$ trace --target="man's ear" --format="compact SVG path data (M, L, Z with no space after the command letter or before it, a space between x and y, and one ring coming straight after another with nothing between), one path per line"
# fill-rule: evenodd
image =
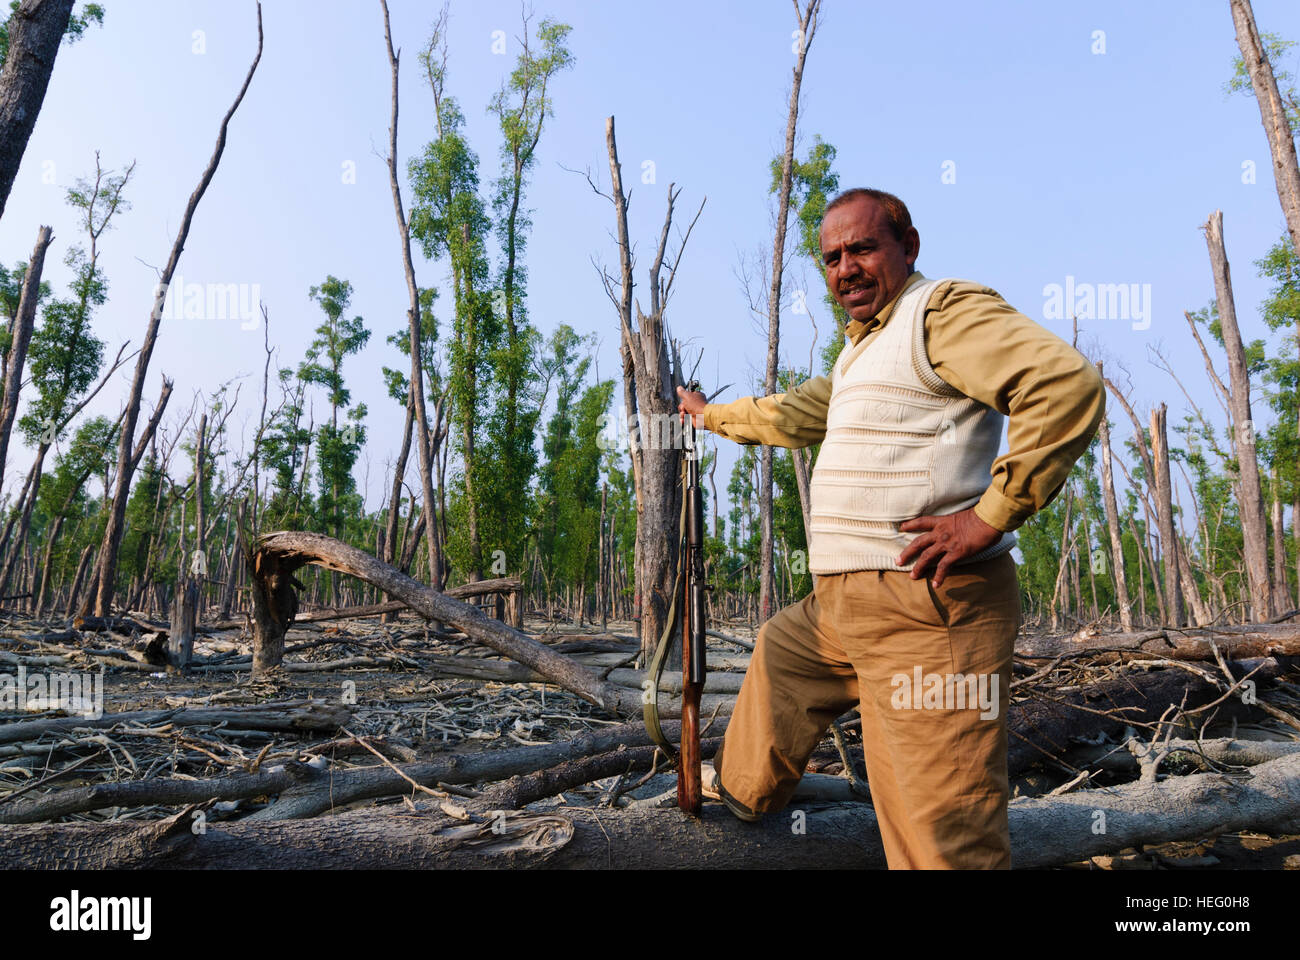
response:
M915 227L909 227L905 234L903 242L907 262L909 266L913 266L919 255L920 243L919 233Z

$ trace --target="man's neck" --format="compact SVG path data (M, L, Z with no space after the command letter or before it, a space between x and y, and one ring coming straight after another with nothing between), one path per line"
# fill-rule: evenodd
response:
M925 281L924 275L913 267L899 292L873 317L863 320L850 320L846 326L846 333L850 342L855 344L865 335L881 328L886 324L894 311L901 296L916 283Z

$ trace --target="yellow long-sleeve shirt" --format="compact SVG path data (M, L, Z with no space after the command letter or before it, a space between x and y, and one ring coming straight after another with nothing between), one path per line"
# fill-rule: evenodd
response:
M977 516L998 530L1012 531L1057 495L1077 458L1086 450L1104 414L1104 389L1097 371L1075 348L1012 307L993 290L973 283L953 280L938 285L925 310L926 353L935 372L952 387L1008 417L1008 452L993 462L990 485L974 508ZM826 376L810 378L787 393L705 406L704 427L735 442L799 448L823 440L832 381ZM845 330L852 344L874 336L887 324L902 292L926 278L914 271L896 297L871 320L850 322Z

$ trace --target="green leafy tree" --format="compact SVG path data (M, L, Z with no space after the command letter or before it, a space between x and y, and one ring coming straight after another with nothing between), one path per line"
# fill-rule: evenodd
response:
M271 476L271 488L265 511L271 528L306 529L311 525L313 502L306 481L314 432L308 420L305 380L291 369L281 368L277 375L282 397L278 410L271 420L262 442L261 458Z
M524 196L545 121L553 113L549 87L554 76L572 65L573 59L565 43L571 27L547 19L540 22L535 37L530 37L527 17L515 68L488 108L497 117L501 133L501 174L494 185L493 206L501 255L491 309L504 325L504 337L493 361L498 399L489 416L486 458L494 464L484 502L484 540L499 545L513 563L522 558L526 516L513 506L524 501L538 463L534 441L542 405L532 389L537 378L532 365L540 337L529 321L526 304L527 275L523 259L531 223Z
M479 189L478 158L464 137L464 117L453 97L445 96L446 54L445 17L440 20L421 58L434 99L437 136L409 166L413 197L410 230L427 259L445 258L451 273L454 312L451 336L447 349L451 393L450 416L461 471L448 511L452 514L448 550L453 565L468 570L472 580L482 578L485 540L484 517L495 482L493 463L478 450L479 435L498 399L494 395L494 363L503 347L503 319L493 310L487 242L492 230Z
M821 352L823 373L829 373L845 342L844 330L850 318L825 288L820 235L820 231L827 204L839 190L839 178L833 167L837 148L816 136L805 160L795 158L792 168L791 203L796 212L797 226L797 251L811 261L823 286L821 300L830 313L833 323ZM776 193L779 189L781 173L781 157L772 159L770 193Z
M330 408L330 420L319 428L316 438L319 491L318 507L321 523L338 538L342 537L345 514L360 511L360 499L356 492L352 471L365 438L364 421L367 409L363 403L350 408L351 394L345 384L342 369L344 360L362 349L371 335L360 316L347 318L352 292L351 284L330 275L320 286L312 287L309 296L318 303L325 315L298 371L299 378L303 383L322 387L326 392Z

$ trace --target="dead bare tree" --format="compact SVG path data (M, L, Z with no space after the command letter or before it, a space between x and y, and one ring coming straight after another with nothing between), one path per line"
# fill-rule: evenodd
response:
M1157 515L1164 568L1165 591L1168 602L1169 625L1182 626L1185 622L1182 593L1178 572L1178 540L1173 518L1172 486L1169 464L1167 431L1166 427L1167 407L1162 403L1150 413L1150 426L1153 466L1150 481L1157 500Z
M685 247L704 206L704 200L682 236L675 256L669 261L667 278L661 278L679 189L670 183L665 218L650 272L650 313L645 314L633 296L634 259L627 221L628 195L624 192L617 152L614 116L606 119L606 139L611 175L611 194L606 194L591 183L594 190L614 203L620 262L620 286L603 270L599 271L603 285L619 316L623 362L625 407L634 433L631 452L637 500L636 589L641 617L640 638L644 650L651 650L663 632L673 587L681 493L678 483L680 429L675 388L684 383L681 358L674 344L670 347L663 316Z
M9 43L7 55L0 73L0 216L2 216L25 150L41 109L60 44L69 22L74 0L22 0L13 11L8 22Z
M798 23L795 46L796 56L790 94L780 176L767 308L768 318L768 338L764 386L767 396L777 392L780 335L780 316L786 242L790 205L800 92L807 54L817 29L820 0L808 0L805 8L801 11L798 0L793 0ZM772 616L775 595L773 525L773 447L763 444L759 450L760 470L759 501L760 523L760 578L759 623L764 622Z
M1112 453L1107 419L1103 415L1098 432L1101 450L1103 505L1106 517L1110 547L1112 579L1115 588L1121 625L1124 631L1130 632L1134 629L1130 599L1128 594L1118 508L1116 499L1112 463ZM1099 375L1103 375L1103 366L1100 362L1097 364Z
M233 104L222 119L214 150L196 188L189 199L167 262L161 274L145 337L140 348L119 442L116 478L111 506L100 550L95 587L89 600L96 615L106 617L110 615L115 590L118 556L124 529L125 514L135 468L152 431L148 427L137 448L135 434L149 363L156 343L167 291L180 260L195 212L216 171L225 147L229 122L242 101L260 61L263 47L263 33L260 2L257 7L257 29L258 41L256 55ZM164 378L163 397L170 395L171 383ZM158 407L159 413L166 402L163 398ZM156 427L157 417L151 421L151 427Z
M1251 408L1249 372L1240 330L1237 321L1229 267L1224 242L1222 212L1216 209L1204 226L1214 280L1218 313L1229 370L1229 402L1238 472L1237 489L1243 536L1243 550L1254 620L1262 621L1280 613L1268 564L1268 539Z
M41 226L25 275L4 372L3 394L0 398L0 476L3 474L12 426L15 419L26 356L34 325L45 256L53 237L50 226Z
M1250 0L1229 0L1237 40L1259 109L1271 152L1275 184L1294 250L1300 250L1300 171L1294 139L1285 104L1279 92L1275 75L1258 32Z
M409 302L408 306L409 346L411 364L409 404L413 406L415 422L418 426L417 436L423 504L422 513L428 518L426 540L430 583L436 587L442 586L442 570L441 539L437 534L437 507L432 478L435 457L424 395L425 378L422 357L421 308L411 252L409 225L404 212L397 167L399 62L400 52L393 49L387 1L380 0L383 13L386 45L391 72L391 116L389 132L389 151L387 160ZM395 540L396 530L395 516L390 513L389 525L390 537ZM386 545L386 551L395 550L395 542L391 548ZM444 8L440 22L447 16ZM404 468L405 458L404 453L401 461ZM408 431L410 427L410 417L408 413Z
M1171 540L1164 540L1164 518L1172 508L1171 504L1167 507L1152 507L1144 490L1132 480L1121 458L1119 463L1131 487L1141 498L1148 515L1155 514L1162 539L1162 553L1174 551L1174 565L1171 569L1166 555L1165 586L1161 589L1153 546L1146 548L1153 582L1162 617L1171 625L1180 625L1182 621L1182 593L1178 568L1181 546L1176 536ZM1130 419L1134 429L1134 443L1142 460L1148 483L1153 493L1157 488L1157 470L1152 450L1148 443L1139 419L1124 393L1108 378L1103 378L1105 384ZM1172 516L1168 522L1172 530Z

